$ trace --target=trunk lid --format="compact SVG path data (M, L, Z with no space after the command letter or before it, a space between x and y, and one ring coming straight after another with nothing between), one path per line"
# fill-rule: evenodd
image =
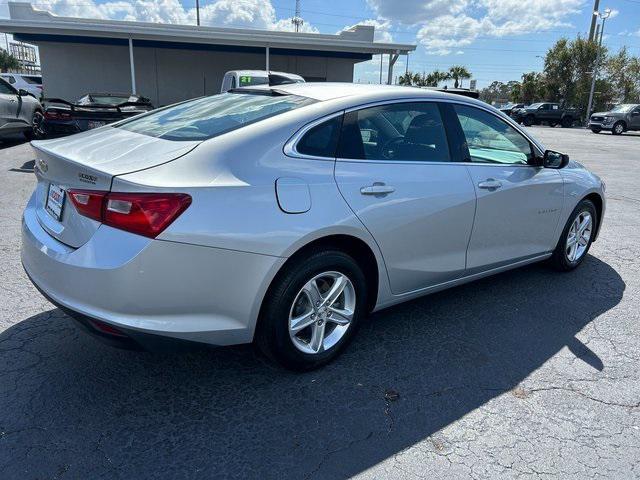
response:
M35 170L38 181L36 191L38 220L45 230L56 239L72 247L78 248L88 241L100 225L99 222L78 214L66 192L71 189L110 191L113 176L120 175L150 168L175 159L185 154L197 146L200 142L178 142L161 139L110 127L103 127L99 129L60 139L31 142L35 155ZM62 195L61 208L56 199Z

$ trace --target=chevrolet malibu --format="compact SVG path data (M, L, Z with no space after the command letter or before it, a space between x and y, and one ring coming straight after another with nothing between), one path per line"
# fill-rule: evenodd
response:
M508 117L480 101L439 92L403 87L308 83L232 90L228 93L192 100L63 139L35 141L37 186L23 214L21 262L38 290L93 333L115 344L153 348L193 341L217 346L254 342L268 356L291 369L308 370L328 363L348 345L366 314L420 296L544 259L560 271L572 270L582 262L598 234L605 209L604 185L599 178L563 154L548 150Z

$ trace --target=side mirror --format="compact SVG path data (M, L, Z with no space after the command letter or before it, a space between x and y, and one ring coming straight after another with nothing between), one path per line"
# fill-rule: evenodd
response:
M631 113L631 116L640 116L640 111L635 111Z
M561 169L567 166L569 162L569 155L550 150L545 150L542 160L542 166L545 168Z
M21 96L26 96L30 95L28 91L24 89L19 89L18 91L18 95Z

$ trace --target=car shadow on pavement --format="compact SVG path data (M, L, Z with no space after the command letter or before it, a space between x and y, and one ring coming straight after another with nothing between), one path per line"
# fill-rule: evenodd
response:
M626 286L614 268L590 255L577 271L559 275L543 265L534 265L433 295L374 314L342 357L320 371L296 375L267 364L249 347L210 349L177 356L123 351L109 348L80 332L60 310L52 310L24 320L0 334L0 466L4 479L63 478L345 478L363 471L429 437L435 455L448 447L439 430L515 387L565 346L597 373L608 363L575 338L589 323L619 303Z

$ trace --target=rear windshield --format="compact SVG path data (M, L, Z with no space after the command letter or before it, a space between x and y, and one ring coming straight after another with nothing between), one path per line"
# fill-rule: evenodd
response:
M23 75L22 77L25 81L26 82L30 84L41 85L42 85L42 78L37 76L29 76Z
M182 141L194 141L205 140L259 121L315 102L313 99L291 95L273 95L249 93L226 93L185 102L164 108L136 118L118 123L117 127L130 131L169 140Z

